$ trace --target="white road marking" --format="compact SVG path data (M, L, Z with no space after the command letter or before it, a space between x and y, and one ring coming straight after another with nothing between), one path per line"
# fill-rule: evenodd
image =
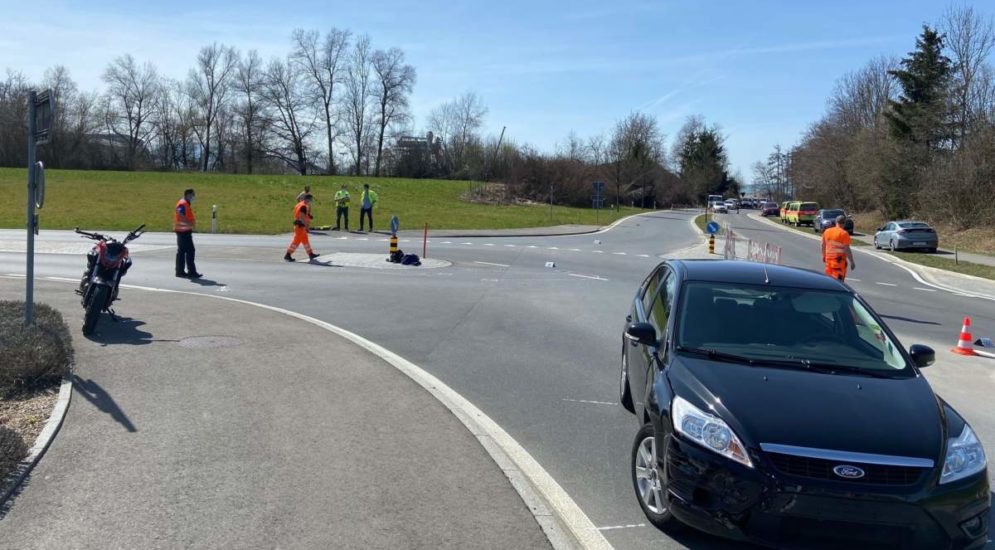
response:
M464 242L459 244L463 245L471 245L474 243L470 242Z
M898 284L879 282L874 283L883 286L896 287L897 285Z
M487 278L483 278L482 277L481 282L499 282L499 279Z
M398 242L408 243L406 242L411 242L411 240L409 239L405 239L401 240Z
M593 253L598 254L602 254L605 252L601 250L594 250Z
M639 524L628 524L626 525L608 526L596 528L600 531L614 530L632 528L646 527L646 524L641 523Z
M74 283L79 282L79 279L67 278L65 277L49 276L47 277L43 277L43 279L47 280L63 282L72 282Z
M527 248L535 249L539 247L535 245L528 245Z
M572 248L568 250L570 251L579 252L581 251L581 249L576 248Z
M567 541L548 535L558 530L556 518L568 529L583 549L610 550L612 547L591 520L569 495L529 452L492 419L467 399L424 369L382 346L345 329L306 315L285 309L231 297L196 292L121 284L122 287L149 291L181 294L228 301L256 307L299 319L346 339L380 358L416 382L452 412L455 417L476 437L481 445L512 481L518 473L527 480L528 484L511 483L528 507L533 510L540 505L539 496L554 513L555 518L533 515L556 548L567 548Z
M617 255L626 255L626 253L624 252L615 252L612 254Z
M938 290L934 289L918 287L913 287L914 289L922 291L931 292L935 292Z
M490 246L492 247L496 245L493 243L485 243L484 246Z
M516 247L516 245L512 244L506 244L503 246L507 247L511 247L509 248Z
M568 276L587 279L604 281L608 281L608 279L597 276L592 276L572 273L568 273Z
M595 401L589 400L566 399L562 399L562 401L579 403L590 404L604 405L615 406L616 404L612 402Z
M559 250L559 248L557 247L547 247L548 250Z
M348 240L348 237L344 236L340 236L342 237L337 237L336 240Z
M853 278L851 277L846 279L849 282L861 282L861 279Z
M651 257L647 254L639 254L638 257L650 258L648 257Z
M452 242L450 241L444 241L440 244L452 244Z
M508 264L495 263L482 261L476 261L473 263L484 265L494 266L501 267L510 267L510 265Z

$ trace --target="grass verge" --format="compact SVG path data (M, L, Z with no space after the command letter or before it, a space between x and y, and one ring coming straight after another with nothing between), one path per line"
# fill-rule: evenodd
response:
M708 234L705 228L707 224L705 213L697 216L694 220L695 225L707 236ZM724 232L723 228L720 223L720 228L716 235L722 235ZM711 221L712 216L706 216L710 219L707 221Z
M641 210L623 207L620 212L535 204L498 205L469 202L463 198L471 184L463 181L349 177L345 176L236 175L224 174L47 170L46 203L39 213L42 229L71 229L75 227L112 230L129 230L145 222L149 231L171 231L173 207L185 188L197 189L197 201L193 208L197 214L199 232L210 232L212 205L218 205L218 228L221 233L275 234L292 231L292 212L296 195L307 183L315 197L315 225L334 224L335 208L331 197L345 183L353 198L350 210L351 223L358 226L359 210L358 199L363 183L368 183L380 196L374 214L377 229L386 229L391 215L397 215L402 229L421 229L427 222L431 229L503 229L571 224L604 225ZM0 167L0 193L7 199L0 203L0 227L23 228L26 197L26 170Z
M961 261L957 264L951 259L944 257L926 253L904 252L887 252L903 260L921 265L974 276L984 278L991 280L995 280L995 266L989 266Z

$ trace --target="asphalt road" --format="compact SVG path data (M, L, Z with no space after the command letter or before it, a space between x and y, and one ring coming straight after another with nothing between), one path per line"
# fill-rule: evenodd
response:
M216 292L297 311L344 327L388 348L423 367L478 406L527 449L564 488L616 548L741 548L691 531L671 538L646 523L633 494L627 464L637 421L617 405L617 377L622 324L635 288L661 257L700 242L689 213L662 211L632 218L603 233L577 236L494 238L431 238L427 256L452 261L452 266L438 269L382 270L281 262L289 237L197 235L198 266L207 278L196 283L172 277L173 235L146 235L136 242L135 265L126 282L149 286ZM995 449L995 423L987 400L995 386L995 365L946 353L955 342L963 315L972 315L976 336L995 334L995 304L926 289L900 268L861 254L851 283L889 322L906 345L919 342L935 346L940 360L928 372L935 388L966 416L989 449ZM819 269L818 243L736 214L723 217L748 236L783 246L785 264ZM48 241L64 243L63 253L37 256L37 276L78 277L85 243L66 233L42 233ZM311 237L317 252L386 252L385 236L330 233ZM0 253L0 273L24 273L23 253ZM402 239L401 249L421 253L421 242ZM2 232L0 242L22 239L23 232Z

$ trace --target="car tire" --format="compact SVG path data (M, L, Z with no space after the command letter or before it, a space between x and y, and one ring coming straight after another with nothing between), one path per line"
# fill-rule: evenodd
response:
M931 247L926 249L926 251L929 253L936 253L937 249L936 247Z
M655 431L651 423L646 423L638 431L634 440L631 456L630 468L633 486L639 504L648 520L655 526L661 529L672 530L680 525L679 521L674 517L667 506L666 499L665 472L658 464Z
M875 250L880 250L880 248L881 248L879 244L876 235L873 239L873 246Z
M634 414L635 413L628 376L628 362L626 349L625 347L627 342L623 341L623 345L620 369L620 402L625 409Z
M889 241L889 250L892 252L896 252L897 250L894 240L893 239Z

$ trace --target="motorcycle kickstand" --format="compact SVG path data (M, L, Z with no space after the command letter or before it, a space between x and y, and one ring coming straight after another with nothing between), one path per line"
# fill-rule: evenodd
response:
M109 308L107 308L107 312L111 318L113 322L119 322L119 319L113 309Z

